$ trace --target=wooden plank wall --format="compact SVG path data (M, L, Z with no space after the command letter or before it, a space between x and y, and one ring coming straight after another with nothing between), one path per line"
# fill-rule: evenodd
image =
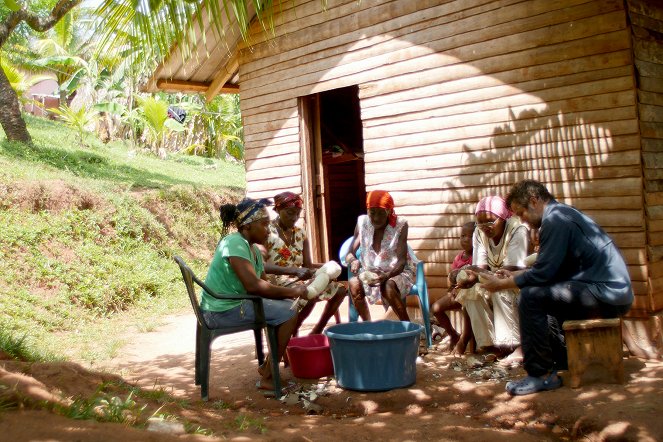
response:
M647 239L644 223L642 164L630 30L623 0L465 0L445 1L329 0L326 12L320 9L319 0L286 2L276 20L276 38L268 41L259 27L253 28L253 46L242 49L240 56L241 103L245 126L248 191L253 196L270 196L283 189L301 191L298 136L297 97L351 85L359 85L365 153L366 189L382 188L393 193L398 213L409 218L411 244L424 261L433 299L446 289L449 264L458 250L459 225L471 219L474 206L483 195L505 194L514 182L528 177L545 181L559 199L583 209L613 235L628 261L637 296L635 312L649 310Z
M628 5L631 24L638 91L638 106L642 139L642 150L645 196L645 209L647 229L647 253L649 261L649 281L651 309L657 311L663 309L663 4L638 0L629 0Z

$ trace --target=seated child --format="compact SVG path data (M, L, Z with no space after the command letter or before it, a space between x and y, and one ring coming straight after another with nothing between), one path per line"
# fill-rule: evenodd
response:
M460 243L462 250L454 259L452 265L452 269L449 275L450 288L448 293L438 300L432 306L432 311L440 326L450 335L450 348L453 355L460 355L464 354L467 345L472 338L471 320L463 308L463 326L460 334L454 329L449 318L445 312L449 310L461 309L462 305L455 299L459 290L461 290L456 280L459 271L465 266L472 264L473 243L472 240L475 226L475 222L466 222L461 228Z

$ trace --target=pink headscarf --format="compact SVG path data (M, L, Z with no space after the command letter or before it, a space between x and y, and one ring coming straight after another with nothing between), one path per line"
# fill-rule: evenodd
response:
M481 199L477 205L475 211L475 215L477 215L481 212L489 212L502 219L507 219L511 217L512 213L509 209L507 205L505 200L501 197L497 196L489 196Z

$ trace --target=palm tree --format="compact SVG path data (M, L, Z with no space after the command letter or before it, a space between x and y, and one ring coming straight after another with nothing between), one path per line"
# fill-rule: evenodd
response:
M144 60L160 60L167 55L172 44L177 43L180 47L189 48L195 37L193 29L196 23L202 26L204 13L209 17L219 35L223 35L222 19L224 15L229 19L236 18L244 40L248 38L249 14L249 4L251 4L257 18L265 28L273 28L272 18L273 0L103 0L96 12L102 20L99 30L102 40L99 51L107 51L111 45L119 49L127 50L138 41L146 50L141 53ZM37 32L44 32L52 28L69 12L80 4L83 0L44 0L48 7L45 11L31 10L26 0L0 0L0 49L4 46L10 36L21 26L26 26ZM0 69L0 102L8 104L0 116L0 122L10 140L32 142L20 112L17 96L3 72ZM327 1L321 0L323 8ZM37 6L45 3L36 2Z
M0 11L0 50L16 30L27 27L37 32L45 32L57 24L67 13L80 4L83 0L56 0L44 11L29 9L29 5L22 0L2 0ZM20 112L18 95L12 87L5 73L4 69L0 69L0 100L5 106L0 114L0 122L8 139L28 143L32 141ZM36 2L39 7L45 3Z
M229 20L236 18L243 38L248 40L248 31L250 19L249 10L254 10L257 18L264 27L273 28L273 0L152 0L148 2L139 0L103 0L96 12L101 19L100 33L103 35L100 47L104 50L109 47L127 47L139 41L143 48L149 48L150 54L145 54L160 61L166 56L174 43L183 49L185 57L191 55L188 50L195 45L194 25L198 24L203 29L203 17L208 15L219 35L224 35L222 20L224 16ZM326 5L326 0L321 0L322 5Z

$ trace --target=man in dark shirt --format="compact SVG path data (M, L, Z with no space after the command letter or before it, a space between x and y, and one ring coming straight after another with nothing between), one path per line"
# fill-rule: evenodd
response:
M506 390L513 395L522 395L544 390L551 390L561 386L561 380L556 373L557 368L566 368L566 352L561 326L564 320L619 317L628 311L633 301L633 293L627 268L622 256L611 238L591 219L575 208L557 202L542 183L532 180L524 180L514 186L507 197L507 202L514 213L533 228L539 228L540 242L537 260L531 269L517 272L499 271L497 277L486 277L483 287L490 291L520 287L519 310L522 348L524 355L524 367L529 375L525 378L507 383Z

